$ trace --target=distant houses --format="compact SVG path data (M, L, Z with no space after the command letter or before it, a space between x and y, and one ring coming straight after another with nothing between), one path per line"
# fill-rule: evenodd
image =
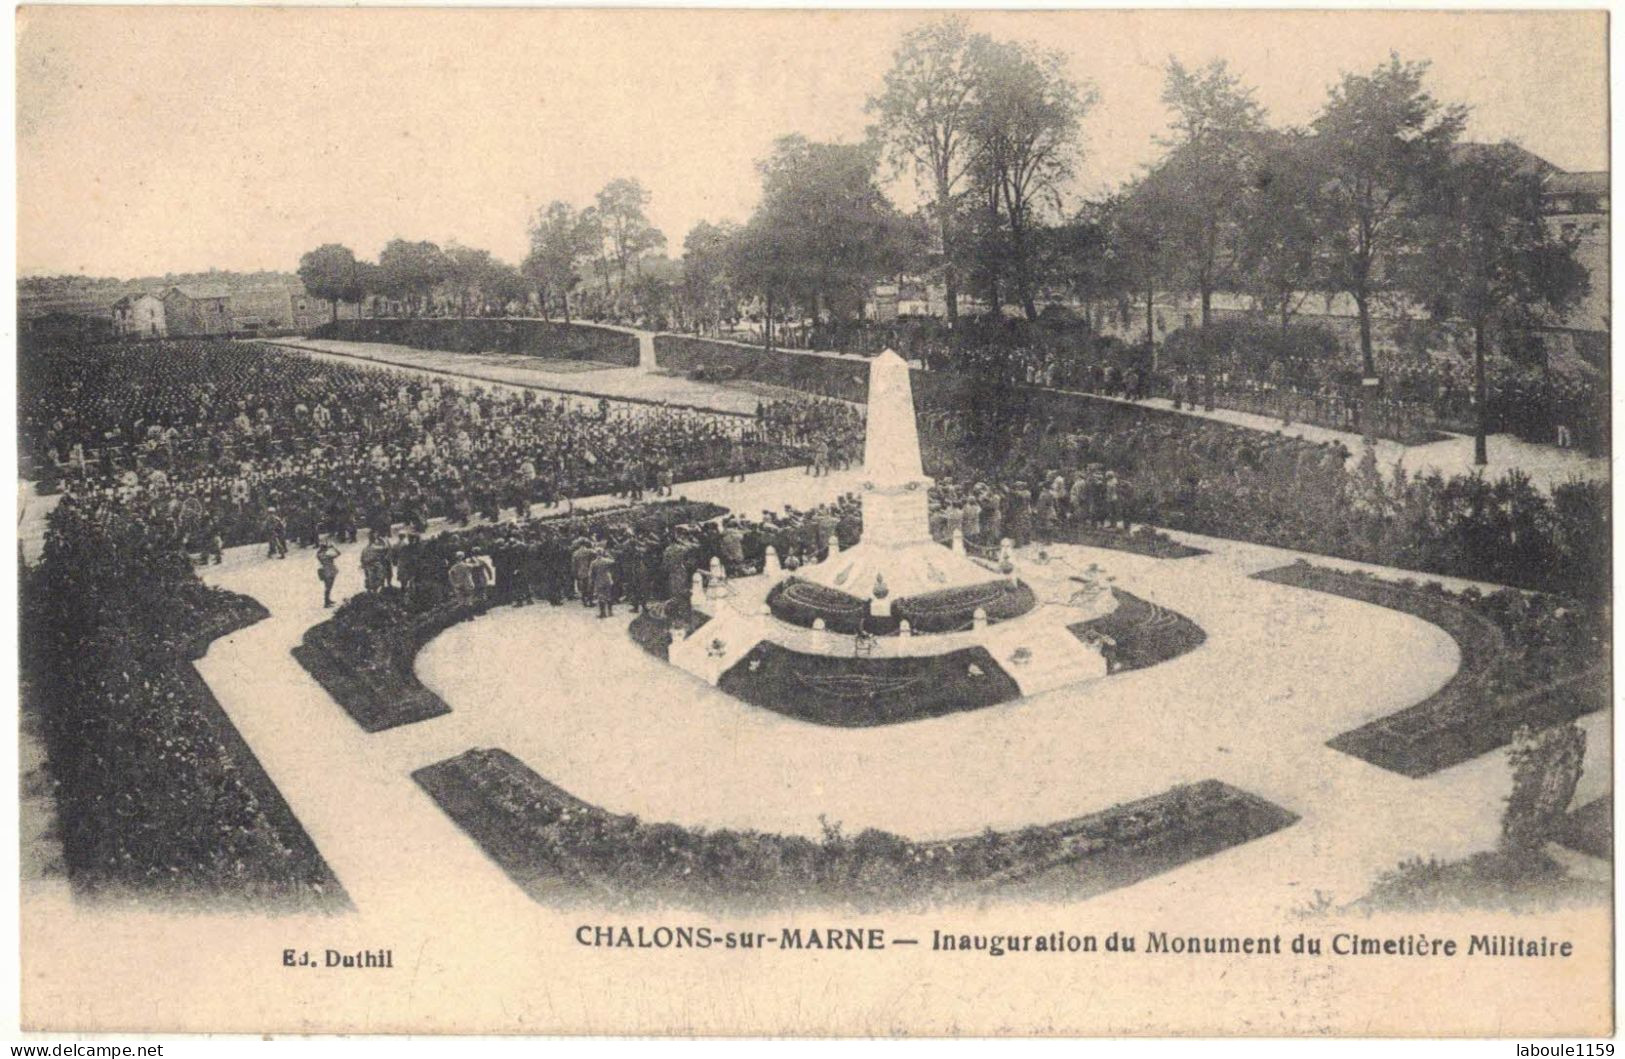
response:
M113 304L111 312L113 333L121 337L160 338L168 334L164 301L151 293L143 292L138 294L124 296Z
M170 334L180 336L226 335L234 331L230 292L224 288L176 286L168 288L161 296Z
M153 290L127 291L110 303L88 300L68 306L19 304L19 315L25 331L32 334L74 335L147 339L190 336L241 335L306 332L332 319L332 303L309 294L297 280L242 286L182 283ZM341 305L339 317L355 317L355 306ZM82 326L68 327L64 317L82 321Z

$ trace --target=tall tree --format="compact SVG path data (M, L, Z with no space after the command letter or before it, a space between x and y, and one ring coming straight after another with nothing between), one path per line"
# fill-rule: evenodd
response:
M1164 186L1147 178L1131 184L1105 207L1105 214L1110 236L1110 260L1111 274L1125 297L1125 304L1131 304L1134 298L1143 297L1147 348L1152 368L1156 367L1155 297L1158 291L1166 288L1174 271L1174 250L1163 224L1172 204L1166 202Z
M1099 97L1092 84L1077 84L1066 74L1064 54L1018 43L987 41L974 48L979 87L969 126L976 157L972 172L981 196L998 215L1007 236L1006 251L1015 294L1028 318L1036 321L1037 251L1035 229L1045 212L1061 213L1060 194L1076 165L1081 121Z
M1428 197L1421 243L1415 254L1403 262L1404 279L1436 316L1462 320L1472 329L1476 403L1475 464L1487 464L1487 394L1485 367L1487 338L1494 332L1503 338L1540 322L1546 314L1563 310L1585 294L1590 280L1575 255L1576 243L1550 230L1542 211L1543 176L1528 165L1526 155L1510 143L1463 149Z
M453 241L444 250L444 287L457 303L459 317L467 317L470 302L481 300L490 284L498 264L489 251L466 246Z
M774 323L789 297L789 292L797 279L796 270L792 263L793 250L782 240L772 221L760 210L732 239L729 256L729 270L735 278L735 286L739 292L759 298L763 305L763 346L769 350L774 349Z
M1165 229L1180 262L1183 282L1199 294L1203 328L1211 322L1211 297L1217 286L1228 280L1238 254L1240 217L1253 169L1264 112L1222 59L1197 70L1189 70L1176 59L1169 59L1161 100L1172 114L1168 136L1161 141L1170 151L1150 177L1166 186Z
M1090 202L1081 207L1073 217L1057 226L1048 235L1048 253L1054 259L1049 271L1064 282L1068 290L1084 309L1086 321L1092 329L1096 324L1096 310L1102 303L1115 300L1123 288L1123 278L1112 253L1110 219L1107 202Z
M648 221L645 211L651 199L650 194L637 179L620 178L612 181L598 193L596 199L597 215L602 225L607 251L615 266L618 277L617 294L625 295L629 270L638 273L643 255L666 245L665 236Z
M381 266L375 262L360 260L356 264L356 285L358 305L358 317L362 315L362 310L369 301L374 301L373 310L376 315L376 299L386 294L386 284Z
M929 208L941 254L947 313L950 326L958 320L959 266L954 250L957 244L954 224L974 153L968 130L977 90L977 55L989 43L985 36L970 34L961 18L949 17L908 32L894 54L892 66L885 76L883 92L869 99L866 109L877 117L874 134L884 143L891 163L898 170L911 169L922 188L932 196Z
M1317 273L1321 226L1319 191L1308 139L1299 131L1262 133L1253 176L1241 209L1238 244L1240 284L1253 295L1255 305L1266 308L1286 335L1292 317L1312 290L1324 288Z
M777 140L772 155L758 166L763 176L763 197L751 225L751 258L771 266L777 295L795 301L808 316L824 311L837 318L857 316L875 280L902 270L916 244L911 226L886 199L877 182L878 152L872 145L816 143L794 134ZM778 249L770 254L759 242L775 242Z
M516 267L506 262L493 259L492 266L486 275L482 288L482 297L486 306L496 308L500 314L506 315L508 308L515 303L523 304L529 294L529 285Z
M1465 106L1443 105L1423 88L1427 62L1405 62L1394 55L1370 74L1348 74L1331 89L1327 103L1313 122L1324 230L1324 255L1329 289L1349 293L1357 309L1362 362L1367 375L1375 374L1370 313L1374 296L1392 286L1382 272L1386 261L1398 261L1414 249L1416 217L1430 187L1448 167L1450 149L1460 135L1468 115Z
M719 327L724 313L730 311L733 297L730 287L730 259L734 242L739 238L738 226L727 221L716 224L700 220L689 232L684 241L682 284L682 297L696 330Z
M536 212L529 229L530 251L521 266L521 274L535 285L544 316L549 317L551 303L557 298L566 321L571 320L570 295L580 283L579 267L582 260L592 260L601 241L596 223L590 223L571 204L556 200Z
M392 297L404 300L412 313L420 313L426 309L433 290L445 280L449 274L447 258L439 246L429 241L414 242L396 238L387 244L380 254L379 264L385 293Z
M333 321L338 320L338 306L341 301L359 302L362 296L357 259L352 251L343 245L330 243L318 247L302 255L297 272L307 291L316 297L330 301Z

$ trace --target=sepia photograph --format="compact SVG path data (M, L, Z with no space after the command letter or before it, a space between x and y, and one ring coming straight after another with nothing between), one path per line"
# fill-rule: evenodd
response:
M15 11L17 626L20 1031L43 1040L74 1034L1611 1038L1614 1022L1609 13L1605 10L866 10L23 6Z

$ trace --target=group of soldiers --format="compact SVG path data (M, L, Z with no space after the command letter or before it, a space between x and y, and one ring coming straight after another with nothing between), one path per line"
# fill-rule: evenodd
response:
M655 602L672 621L686 614L694 573L710 571L714 557L726 577L760 572L770 546L789 570L827 556L831 537L849 547L861 535L861 504L853 494L808 510L764 511L759 520L727 515L671 521L665 511L685 512L694 506L681 503L565 518L557 517L479 527L435 538L406 529L397 536L371 530L359 559L365 591L379 593L397 589L420 607L447 598L466 605L486 600L523 606L542 601L561 606L572 600L597 609L600 617L612 617L617 603L639 613ZM325 567L323 552L333 549L331 539L320 546L317 562Z
M939 481L932 490L931 531L935 539L949 542L957 531L967 543L991 547L1008 538L1016 547L1052 540L1067 526L1129 529L1134 513L1131 484L1097 462L1072 472L1053 468L1005 483Z
M99 516L150 523L161 536L183 535L191 552L215 559L223 547L261 541L279 555L291 544L314 548L325 534L343 544L403 522L421 534L434 516L463 524L513 511L522 518L537 501L550 509L575 496L610 493L634 500L672 495L676 481L818 461L818 443L844 453L861 444L862 418L840 403L794 399L767 403L752 417L604 399L595 401L459 384L397 372L352 368L243 343L148 343L79 365L69 355L29 397L30 443L59 460L79 451L61 470L65 502ZM82 455L97 438L104 442L97 460Z

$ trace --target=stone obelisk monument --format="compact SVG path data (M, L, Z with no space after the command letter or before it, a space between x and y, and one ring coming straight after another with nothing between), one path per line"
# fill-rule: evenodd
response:
M928 491L932 481L923 472L908 364L898 354L888 349L870 363L862 495L863 529L861 541L852 548L800 571L800 576L863 598L872 597L878 578L893 599L992 580L998 575L930 539Z

